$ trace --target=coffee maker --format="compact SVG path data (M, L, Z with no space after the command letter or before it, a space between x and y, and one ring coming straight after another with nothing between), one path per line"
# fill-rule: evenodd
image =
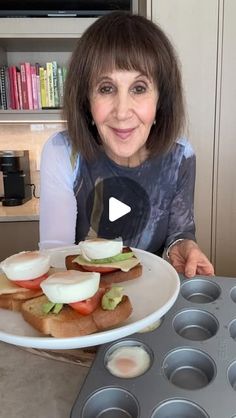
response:
M30 173L29 154L28 149L23 151L0 151L0 171L2 171L3 183L3 195L1 200L3 206L15 206L20 205L24 203L32 198L32 193Z

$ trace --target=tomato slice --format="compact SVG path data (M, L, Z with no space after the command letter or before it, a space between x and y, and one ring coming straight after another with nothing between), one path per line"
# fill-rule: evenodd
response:
M92 266L84 265L82 266L84 270L93 272L106 273L107 273L118 270L117 268L107 267L100 266L98 267L99 266L94 267Z
M34 290L41 289L40 287L40 283L48 277L48 273L45 274L37 278L30 280L17 281L13 281L15 284L21 287L28 289Z
M95 295L90 298L87 299L79 302L70 303L69 305L78 312L82 315L88 315L94 311L100 304L101 299L104 294L106 290L105 288L99 288L99 289L95 294Z

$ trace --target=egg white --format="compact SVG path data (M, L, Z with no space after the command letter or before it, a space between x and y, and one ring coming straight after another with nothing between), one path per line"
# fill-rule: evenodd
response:
M107 360L106 366L110 373L117 377L126 378L131 378L136 377L142 375L146 371L147 371L150 366L151 361L150 356L146 350L140 346L124 346L116 349L110 354Z
M98 238L96 239L91 239L83 241L82 241L78 244L81 251L82 256L87 260L97 259L101 259L114 256L121 253L123 247L123 243L122 239L112 240L102 239Z
M50 267L50 259L49 255L43 254L38 251L25 251L15 254L7 258L0 264L1 268L9 280L19 281L30 280L34 279L43 275L47 273Z
M81 301L87 299L91 297L98 291L99 287L100 277L100 273L90 272L82 272L71 270L68 271L55 273L51 275L46 279L40 285L44 293L51 302L58 303L72 303Z

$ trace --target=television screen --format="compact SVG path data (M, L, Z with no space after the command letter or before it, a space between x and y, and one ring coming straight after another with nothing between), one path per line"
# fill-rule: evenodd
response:
M112 1L104 0L35 0L6 0L0 2L0 17L27 16L27 17L40 16L74 16L89 17L102 15L110 12L114 10L119 10L130 11L134 10L133 7L137 0L114 0Z

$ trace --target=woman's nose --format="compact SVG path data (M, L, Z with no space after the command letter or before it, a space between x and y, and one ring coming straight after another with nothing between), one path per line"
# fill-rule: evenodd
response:
M114 106L114 109L116 117L120 120L129 118L132 114L132 111L131 100L128 94L124 93L121 93L117 94Z

